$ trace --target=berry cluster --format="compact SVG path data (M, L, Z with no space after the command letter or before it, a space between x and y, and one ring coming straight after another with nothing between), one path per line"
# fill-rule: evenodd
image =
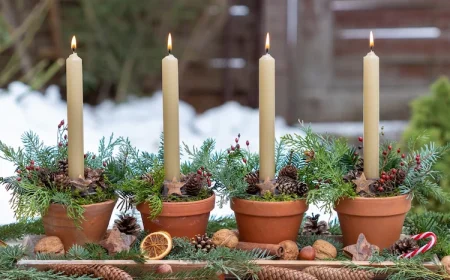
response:
M241 147L239 143L241 135L239 133L237 138L235 138L235 145L231 145L230 149L228 149L228 154L230 154L235 153L240 151ZM244 162L245 165L247 163L247 159L244 157L242 157L242 161ZM247 139L246 144L247 148L249 147L250 143Z
M18 174L17 181L19 181L19 182L23 179L21 178L25 176L30 179L31 179L32 173L34 171L39 171L40 169L40 167L35 165L35 164L34 160L31 160L27 166L26 165L25 170L17 169L16 172Z
M58 145L60 148L65 146L66 148L68 145L68 137L66 133L67 129L68 131L68 126L66 125L65 127L65 121L63 120L62 119L58 125Z
M199 167L201 168L197 170L198 178L201 180L206 180L207 183L209 188L211 185L211 178L212 174L209 172L202 166L203 167Z

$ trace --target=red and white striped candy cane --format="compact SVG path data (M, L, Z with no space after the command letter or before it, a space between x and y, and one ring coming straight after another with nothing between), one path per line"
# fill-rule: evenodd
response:
M424 233L418 234L411 237L412 239L416 240L420 240L426 238L430 239L430 241L425 245L411 252L407 253L401 255L400 258L410 258L415 256L419 254L419 253L423 253L427 251L433 247L436 244L437 240L437 236L432 232L426 232Z

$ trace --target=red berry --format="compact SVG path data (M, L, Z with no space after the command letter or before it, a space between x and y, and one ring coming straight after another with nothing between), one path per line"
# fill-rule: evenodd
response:
M205 170L205 167L201 166L200 168L202 171Z
M59 130L61 128L61 124L59 124L58 127Z
M62 145L62 142L59 142L58 145L60 147L62 147L63 143Z
M246 142L247 147L248 145L249 147L249 143L250 144L248 140Z
M238 143L236 146L237 149L240 149L240 145Z
M420 155L418 155L420 154L416 155L416 160L420 159Z
M34 165L35 161L34 163L34 160L31 160L30 163L30 165Z
M395 178L395 176L394 175L390 175L390 180L394 180Z
M68 142L64 145L67 147L68 147Z
M36 169L34 170L39 171L40 169L40 167L38 166L34 168Z
M392 150L392 146L390 144L388 147L389 150Z
M243 158L243 162L246 163L247 163L247 162L246 158Z
M84 158L86 159L87 158L87 154L84 154Z
M67 139L68 136L66 135L64 135L64 139Z
M212 174L208 172L207 175L209 177L213 176L212 175Z
M211 186L211 181L208 177L207 182L208 186Z
M107 163L105 162L103 162L103 166L106 167Z
M61 120L60 125L63 126L65 122L63 121L65 120Z
M385 181L384 179L380 179L379 182L383 184Z
M386 175L386 172L384 171L383 170L381 174L383 175Z
M18 177L17 180L18 181L20 182L21 181L21 177Z
M358 154L358 152L354 152L354 156L357 156Z
M234 151L235 149L235 147L233 146L231 146L231 150Z
M398 148L397 151L397 153L400 153L400 148Z
M388 154L386 153L388 152L384 151L381 153L385 156Z
M383 190L384 192L384 188L380 186L379 188L378 186L378 191L382 192Z
M397 172L397 168L396 170L395 168L390 171L394 174L398 173Z
M235 138L235 142L238 143L239 141L239 139L237 138Z
M400 165L403 166L404 166L404 162L401 162Z
M32 168L30 166L26 166L26 170L30 170Z
M406 156L407 155L403 154L402 153L401 158L405 158Z
M197 172L200 176L202 173L203 172L199 169L198 168Z
M361 137L358 137L358 141L361 142L363 142L363 137L359 136Z
M386 179L386 175L383 174L381 177L382 179Z
M16 171L18 172L16 173L21 174L22 171L20 169Z

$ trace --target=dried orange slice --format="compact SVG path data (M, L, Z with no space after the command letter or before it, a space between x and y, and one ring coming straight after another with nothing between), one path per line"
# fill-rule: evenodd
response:
M159 231L150 234L145 237L141 243L140 247L141 251L147 259L152 260L158 260L162 259L169 254L171 250L173 245L171 235L167 232L163 231Z

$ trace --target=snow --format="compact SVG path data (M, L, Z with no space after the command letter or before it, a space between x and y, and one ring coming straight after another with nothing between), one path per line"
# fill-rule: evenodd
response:
M99 139L112 133L116 136L128 137L134 145L141 150L156 152L159 144L159 138L163 127L162 118L162 92L158 92L151 97L131 98L125 103L116 105L110 101L106 101L96 107L84 105L84 123L85 151L96 151ZM49 144L56 141L56 128L61 119L66 119L66 103L60 99L59 90L56 86L49 87L43 94L32 90L25 84L18 82L13 82L5 89L0 91L0 140L10 146L17 147L21 145L21 136L24 131L32 130L38 134L45 143ZM194 108L188 104L180 101L180 140L191 146L199 146L208 136L217 140L217 149L226 149L233 143L236 135L240 132L243 141L249 140L252 151L258 151L258 110L246 107L234 102L230 102L199 115L196 114ZM15 221L13 213L9 206L10 195L0 186L0 224L10 223ZM300 133L298 128L288 126L282 118L276 117L276 134L277 138L289 133ZM0 159L0 177L13 175L14 168L10 163ZM217 216L230 215L234 212L227 206L221 209L217 206L211 214ZM309 212L319 212L316 206L310 206Z

